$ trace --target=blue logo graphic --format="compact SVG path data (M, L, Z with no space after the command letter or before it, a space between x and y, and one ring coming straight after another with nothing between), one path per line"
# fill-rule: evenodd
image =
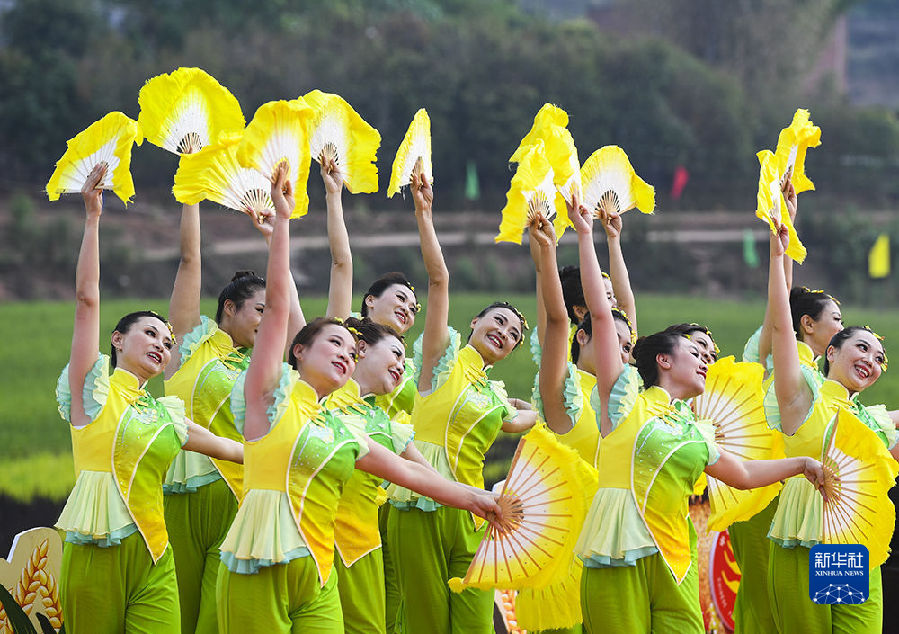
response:
M860 604L867 600L869 593L869 554L866 546L839 544L820 544L812 547L809 556L809 594L812 601L818 604Z

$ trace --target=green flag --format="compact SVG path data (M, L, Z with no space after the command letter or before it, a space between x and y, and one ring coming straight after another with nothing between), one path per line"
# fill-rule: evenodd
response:
M746 228L743 233L743 257L746 265L751 268L757 268L760 263L755 247L755 242L752 230Z
M479 184L476 165L474 161L468 160L466 168L466 180L465 195L467 200L471 201L478 200L480 196Z

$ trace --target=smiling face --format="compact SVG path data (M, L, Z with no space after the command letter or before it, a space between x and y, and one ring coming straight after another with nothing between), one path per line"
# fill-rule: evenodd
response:
M479 353L487 365L491 365L504 358L519 344L522 338L523 326L519 317L511 309L498 307L491 309L485 314L480 317L475 317L471 323L472 332L469 342Z
M327 323L315 336L309 345L295 344L293 351L301 378L315 389L320 398L343 386L353 374L355 366L356 342L350 333L342 326Z
M833 336L844 328L840 307L832 300L828 300L816 321L809 315L803 315L800 320L801 333L801 340L811 347L816 357L824 354Z
M881 343L874 335L863 329L857 329L837 348L830 345L827 349L826 354L829 365L828 378L838 381L851 393L860 392L875 383L882 373L882 367L886 360L885 352Z
M372 394L378 395L389 394L402 382L405 369L405 349L401 341L396 336L384 336L374 344L369 344L361 340L358 345L359 357L353 377L360 386L363 395Z
M226 300L220 326L232 339L237 347L253 348L257 331L261 320L265 305L266 292L264 288L260 288L251 296L245 300L238 308L232 300Z
M715 344L711 337L706 333L700 330L689 332L689 338L696 346L700 352L700 356L703 362L708 365L717 361L718 355L717 349Z
M114 331L111 337L111 342L116 351L116 366L134 374L143 383L161 373L170 360L174 341L167 325L157 317L143 316L132 323L125 333Z
M415 315L418 309L415 293L405 285L397 283L387 287L378 297L369 294L365 299L365 303L368 309L366 316L376 323L392 327L398 334L403 334L414 325Z
M704 392L707 370L707 365L702 359L702 355L698 346L684 337L678 337L678 341L671 353L657 355L657 362L660 369L660 373L665 375L664 386L672 397L684 399L694 397Z

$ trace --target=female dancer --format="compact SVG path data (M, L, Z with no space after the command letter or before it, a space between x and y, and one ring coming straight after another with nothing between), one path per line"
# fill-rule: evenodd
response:
M355 368L356 342L343 323L323 317L308 323L290 344L289 367L280 362L287 339L290 287L288 222L294 202L286 164L281 163L273 176L272 197L276 210L268 267L267 302L248 371L237 381L231 398L237 427L243 427L246 454L245 495L223 544L217 590L220 629L225 632L285 632L289 631L344 632L336 578L332 573L335 517L342 488L356 467L483 516L499 511L491 494L472 490L432 477L432 472L415 463L401 459L366 436L363 428L346 424L322 407L319 400L345 384Z
M695 343L677 333L664 331L638 340L633 352L646 391L640 392L632 371L621 363L620 348L608 300L602 290L601 277L592 238L592 212L583 207L571 217L577 230L584 292L594 323L593 342L597 367L597 395L601 404L599 416L600 434L599 487L577 546L585 565L582 580L582 602L586 632L613 631L704 631L699 605L696 567L692 565L691 546L696 534L687 518L687 500L701 471L740 489L762 486L796 474L804 474L818 486L824 483L821 464L809 458L744 462L716 446L712 424L697 422L685 401L704 391L706 366Z
M174 334L180 344L165 371L167 395L177 396L185 402L188 418L220 435L242 443L242 438L234 426L229 397L237 376L247 368L256 333L265 304L265 281L251 272L238 272L220 294L214 321L200 314L201 278L201 239L199 205L183 205L181 220L181 256L169 308ZM182 632L217 632L215 589L219 558L219 547L234 517L242 491L243 467L229 462L215 461L194 452L180 451L166 476L165 517L174 553L180 602ZM304 323L295 288L291 286L291 331L298 331ZM251 214L254 225L269 243L271 235L271 221Z
M770 426L783 431L786 455L800 456L820 453L826 427L841 408L848 409L878 436L894 457L899 456L894 425L885 410L863 407L857 401L857 395L878 379L887 360L881 342L869 329L856 326L846 328L834 335L826 349L823 374L801 359L795 340L783 264L784 252L788 241L786 228L770 238L769 311L771 320L774 373L773 387L766 396L766 414ZM770 549L768 585L773 618L779 631L830 632L834 631L878 632L882 630L883 595L879 568L870 572L869 600L859 605L817 605L808 600L808 549L817 542L822 503L800 479L790 479L785 483L768 535L774 543ZM891 461L885 451L882 460ZM776 395L776 407L771 400Z
M432 222L433 192L427 178L415 176L411 184L424 261L429 276L428 305L425 322L418 388L420 395L412 414L417 446L428 461L444 476L475 487L483 487L483 457L500 430L513 433L529 430L537 418L534 411L517 409L507 397L501 383L488 381L486 369L505 357L521 343L527 323L515 307L501 301L490 305L472 319L468 345L461 347L459 334L448 326L449 298L449 277ZM492 631L492 594L468 588L463 593L451 595L446 582L453 576L463 576L483 535L484 523L461 511L441 506L430 499L399 488L391 494L392 509L388 519L388 541L398 567L406 631L464 632L475 633Z
M55 526L66 533L60 588L65 623L68 632L126 631L131 632L180 632L180 616L174 564L163 515L162 485L166 470L181 447L221 460L243 462L242 446L232 440L220 438L185 418L183 402L176 398L154 399L143 390L146 381L164 370L175 342L167 321L151 311L139 311L122 317L112 334L110 358L99 354L99 257L98 232L103 196L98 186L108 167L104 164L93 168L82 190L86 213L85 229L76 269L76 309L70 361L59 380L57 394L61 416L70 423L77 481Z

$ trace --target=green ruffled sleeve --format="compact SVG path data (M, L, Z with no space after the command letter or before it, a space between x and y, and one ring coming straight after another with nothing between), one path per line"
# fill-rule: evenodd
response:
M435 365L432 376L431 392L437 390L449 377L455 364L461 345L461 337L458 331L451 327L448 327L448 344L443 354ZM413 346L414 354L414 361L415 367L418 373L416 377L416 384L418 381L422 366L423 351L422 346L422 337L420 337Z
M230 398L231 410L236 430L243 436L245 421L246 405L244 391L246 371L242 371L238 376L232 388Z
M804 364L800 364L799 368L802 376L812 393L811 404L809 410L802 420L802 425L811 415L813 410L821 395L821 387L823 383L823 375L816 369L809 367ZM771 381L765 394L763 402L765 415L769 428L782 432L780 410L776 395L774 381Z
M508 395L503 381L490 380L489 383L492 390L496 396L502 403L502 421L506 422L514 420L518 415L518 409L513 406L509 401Z
M874 406L863 406L860 408L867 416L860 417L881 439L885 443L887 450L892 450L896 445L899 440L899 434L890 416L888 411L884 405L876 405Z
M287 400L294 386L299 379L299 375L288 363L282 363L279 384L273 394L273 402L266 410L271 429L273 429L287 408ZM231 392L231 409L234 419L234 426L242 436L244 432L246 409L245 388L246 371L242 371L236 380Z
M394 449L398 455L403 453L414 438L414 427L410 424L400 423L395 421L391 421L391 436Z
M369 437L365 430L366 418L361 416L355 417L359 420L351 422L347 420L354 417L338 417L328 411L328 415L332 416L341 422L353 438L359 447L359 451L356 457L357 461L369 453Z
M584 397L578 381L578 371L576 366L572 363L568 361L567 368L567 372L563 387L563 400L566 413L570 419L573 426L577 423L583 411L584 403ZM539 391L539 374L533 393L533 402L536 410L541 418L545 421L545 416L543 404Z
M708 449L709 458L706 466L714 465L720 457L721 453L720 449L715 440L716 432L714 423L698 421L694 424L705 442Z
M186 334L185 334L179 347L179 352L181 363L185 363L203 343L207 340L218 330L218 326L215 321L205 316L201 316L201 322Z
M539 341L539 336L537 328L534 328L531 332L529 339L529 347L532 358L535 364L539 367L542 359L542 350Z
M761 325L749 338L746 342L743 349L742 360L745 362L761 363L759 349L760 339L763 327ZM773 358L770 352L764 363L767 370L773 370Z
M630 365L625 365L621 373L613 386L609 396L609 404L608 408L613 430L630 414L641 391L642 380L636 368ZM599 417L602 410L602 406L597 387L591 393L591 404L597 416L597 424L599 424Z
M172 419L175 431L183 448L189 438L188 427L188 421L186 417L186 412L184 404L181 398L176 396L159 397L155 400L164 407Z
M98 416L106 402L109 390L109 357L101 353L97 360L85 376L82 398L86 415L93 421ZM71 394L69 382L69 365L67 364L61 373L57 381L56 394L59 414L66 421L71 423Z

